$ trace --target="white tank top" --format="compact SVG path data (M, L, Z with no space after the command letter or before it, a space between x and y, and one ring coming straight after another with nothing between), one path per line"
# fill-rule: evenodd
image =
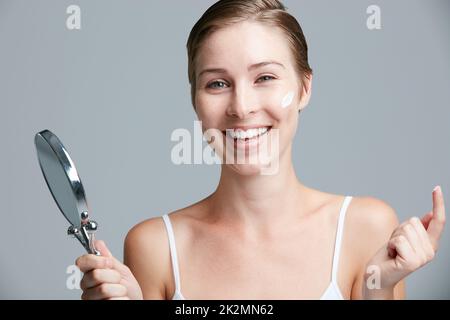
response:
M352 199L352 196L346 196L341 207L339 214L336 236L335 241L332 265L331 282L320 298L322 300L343 300L344 298L338 285L338 269L341 246L346 212L349 204ZM175 291L172 300L185 300L185 299L181 292L179 268L174 235L172 225L168 214L164 214L162 217L164 221L168 235L172 266L175 283Z

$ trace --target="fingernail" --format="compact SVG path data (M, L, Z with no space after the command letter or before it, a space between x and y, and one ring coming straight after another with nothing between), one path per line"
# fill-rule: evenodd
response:
M434 187L433 192L439 191L440 192L441 191L441 187L438 185L439 186L435 186L435 189Z

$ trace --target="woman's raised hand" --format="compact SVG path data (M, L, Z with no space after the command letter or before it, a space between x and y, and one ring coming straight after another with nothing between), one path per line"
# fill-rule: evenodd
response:
M393 232L386 246L380 249L370 261L367 266L377 267L379 272L381 289L386 289L391 292L396 284L408 275L419 268L431 261L434 257L439 245L439 240L443 231L445 223L445 211L443 195L441 189L438 185L432 192L433 209L420 219L416 217L411 218L407 221L399 225ZM370 298L372 290L368 290L364 288L365 296Z
M79 285L83 291L81 298L84 300L95 300L106 299L110 300L121 299L143 299L142 291L137 281L128 267L113 257L111 253L104 242L100 240L96 240L95 245L102 255L98 256L91 254L86 254L80 257L76 260L76 264L80 270L85 273Z

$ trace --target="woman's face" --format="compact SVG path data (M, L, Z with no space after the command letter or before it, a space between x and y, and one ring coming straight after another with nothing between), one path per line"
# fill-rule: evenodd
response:
M226 159L229 166L241 174L245 175L259 173L268 159L259 162L263 143L267 146L269 161L281 161L282 156L290 156L291 143L297 129L298 111L308 103L311 90L309 80L301 82L294 66L294 60L286 37L279 28L269 27L261 23L244 21L215 31L205 40L198 52L196 68L196 80L195 104L198 117L202 122L203 131L211 129L221 133L219 138L212 145L221 159L225 150L234 151L234 161L227 155ZM237 163L237 155L245 155L245 161ZM226 149L222 148L225 142Z

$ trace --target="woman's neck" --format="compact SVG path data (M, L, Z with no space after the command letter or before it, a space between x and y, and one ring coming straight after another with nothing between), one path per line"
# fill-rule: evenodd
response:
M214 214L215 218L224 222L227 224L247 226L251 226L258 230L265 230L271 226L274 227L277 223L284 224L299 216L299 211L304 205L304 199L307 192L308 188L302 185L298 179L294 170L290 155L286 155L280 159L278 174L271 175L256 175L246 176L238 173L226 165L222 165L222 170L219 183L217 189L211 197L211 207L214 208Z

